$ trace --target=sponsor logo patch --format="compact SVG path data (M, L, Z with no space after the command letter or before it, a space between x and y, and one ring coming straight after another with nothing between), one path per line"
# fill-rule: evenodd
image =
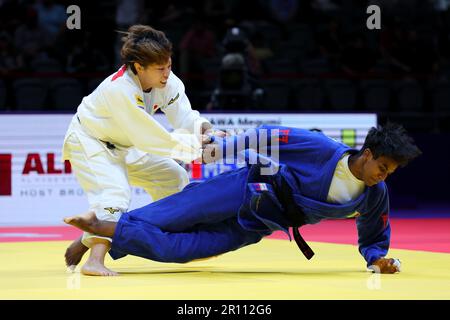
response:
M144 101L142 97L140 95L136 94L134 95L137 105L137 106L141 107L145 107Z
M109 211L110 214L116 214L114 213L119 212L121 211L117 208L109 207L105 207L107 208L103 208L108 211Z
M177 95L173 98L169 100L171 101L169 101L167 106L168 106L175 102L179 97L179 93L177 93Z

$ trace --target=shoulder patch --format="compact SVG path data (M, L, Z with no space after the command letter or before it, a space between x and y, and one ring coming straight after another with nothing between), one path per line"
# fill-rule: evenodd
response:
M179 93L177 93L177 94L174 98L170 99L170 100L167 105L168 106L175 102L179 97Z

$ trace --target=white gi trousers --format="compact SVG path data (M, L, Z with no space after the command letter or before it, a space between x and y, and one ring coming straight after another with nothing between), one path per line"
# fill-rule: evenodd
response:
M104 143L86 134L74 118L66 136L64 144L63 158L69 160L77 180L87 195L90 208L96 215L99 220L112 221L117 222L123 212L128 210L131 199L131 185L143 188L155 201L180 191L189 183L188 175L185 169L172 159L145 153L133 147L126 148L117 146L113 149L108 149ZM96 236L85 232L81 242L88 247L92 246L91 238L102 238L111 241L110 238Z

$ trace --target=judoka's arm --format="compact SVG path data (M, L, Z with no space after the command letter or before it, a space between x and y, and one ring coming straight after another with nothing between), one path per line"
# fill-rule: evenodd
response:
M189 162L200 157L201 153L201 144L198 137L192 134L186 132L174 132L170 133L164 128L138 105L134 101L134 93L131 89L127 91L122 88L112 88L103 95L105 102L108 107L113 119L124 132L129 139L135 146L143 151L162 156L178 159L184 161Z
M173 85L169 88L167 105L166 105L161 109L166 115L169 122L174 129L184 129L193 134L203 134L204 132L213 127L206 118L201 117L198 111L192 109L190 102L185 92L185 87L181 80L177 78L174 74L170 75L175 78Z
M203 163L222 162L229 163L237 161L253 161L256 159L260 159L262 164L266 163L269 157L278 163L277 154L279 147L279 140L280 136L279 129L273 127L261 126L260 127L248 130L238 135L233 136L229 136L225 138L216 138L215 143L207 146L206 147L203 153Z
M363 214L359 217L356 220L358 231L358 236L359 250L365 259L369 268L378 273L394 273L400 270L400 264L399 260L387 258L385 257L389 249L391 228L388 217L389 211L389 202L387 190L384 184L380 187L383 193L374 205L372 205L369 212Z

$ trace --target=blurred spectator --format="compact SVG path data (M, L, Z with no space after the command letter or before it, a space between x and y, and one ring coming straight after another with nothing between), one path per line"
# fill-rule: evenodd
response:
M116 14L115 19L117 28L120 30L126 30L132 25L142 23L144 19L143 15L144 11L144 0L117 0Z
M216 41L214 33L209 28L202 18L196 17L193 22L191 28L183 35L180 45L180 69L181 73L199 73L203 72L202 63L204 59L213 57L216 53Z
M38 52L38 53L30 63L32 71L40 73L59 73L63 72L63 63L57 59L51 47L49 50L42 50Z
M313 0L311 5L314 9L322 11L333 11L339 9L339 6L332 0Z
M166 31L174 46L174 68L180 67L181 75L193 75L185 84L194 90L192 99L205 103L218 80L221 84L217 101L226 108L245 106L251 107L252 101L248 101L260 87L259 80L267 91L268 80L289 82L284 76L296 78L299 70L303 76L314 77L325 74L332 77L338 66L349 76L364 77L365 73L376 70L379 77L394 78L401 76L416 77L420 85L425 85L422 80L431 76L437 79L450 78L450 0L311 0L203 0L191 2L176 0L161 2L138 0L95 1L83 2L82 13L82 30L70 30L64 27L67 16L65 9L71 2L67 0L0 0L0 74L18 70L28 72L71 72L73 77L80 77L76 73L95 72L112 72L120 63L118 51L113 49L117 30L125 31L129 26L138 23L158 25ZM368 32L365 28L366 7L372 4L380 5L382 13L382 29ZM242 33L234 35L229 31L237 25ZM201 18L192 20L192 13L198 13ZM7 85L12 78L5 75L4 81ZM225 39L222 48L216 39Z
M67 17L66 10L64 6L59 4L55 4L55 0L41 0L34 6L38 14L39 27L44 31L52 43L58 36L66 27L66 21Z
M298 0L270 0L267 5L270 12L273 18L277 21L281 23L287 23L293 20L297 16L298 12L299 5Z
M406 33L399 25L395 24L392 26L386 26L381 30L380 50L384 59L389 63L392 68L393 72L406 72L408 73L412 71L410 67L405 60L407 55L409 54L404 40L406 36Z
M31 61L38 53L43 48L44 48L48 41L48 39L45 32L39 28L38 23L38 19L37 12L31 6L26 13L26 19L25 23L19 26L16 30L14 34L14 43L19 55L23 61Z
M443 78L450 79L450 31L443 29L439 32L438 43L438 47L437 52L438 56L436 60L437 60L434 66L434 71L435 75L439 78Z
M267 63L270 58L274 57L274 53L268 44L261 31L257 31L251 36L250 40L252 44L253 48L254 56L259 63L261 68L261 73L267 73L270 69Z
M210 23L210 26L218 39L224 37L230 23L230 19L234 19L233 15L233 11L237 5L241 0L205 0L202 9L204 13L206 21ZM223 22L225 23L216 23L219 21ZM235 23L235 21L232 22Z
M406 49L405 56L404 60L409 67L413 73L426 74L430 73L436 60L437 55L436 48L436 43L433 38L435 36L428 34L419 34L415 29L409 29L406 36L405 43Z
M447 11L450 7L450 0L430 0L433 2L434 8L438 11Z
M251 108L259 104L263 93L255 76L250 71L251 61L250 57L254 56L253 48L246 35L240 28L232 27L226 35L223 41L224 54L222 58L218 86L214 91L211 97L211 101L207 107L209 110L214 109L223 109L227 108L236 110L244 108Z
M67 71L72 73L77 72L81 73L84 72L98 72L107 71L109 64L107 58L96 47L94 42L91 37L89 33L85 35L82 44L76 44L68 58L67 65Z
M17 55L14 50L13 43L11 37L4 31L0 32L0 75L3 75L9 72L14 71L20 68L23 64L21 59Z
M209 110L226 110L224 109L234 110L245 109L251 107L251 98L252 92L245 60L242 54L241 54L235 52L226 54L222 59L218 85L211 96L211 100L207 108Z
M11 34L12 34L17 27L25 20L24 14L27 8L23 3L23 1L17 0L4 0L0 2L0 30L3 29Z
M205 86L205 72L206 72L204 64L205 60L214 57L216 53L216 41L215 34L210 29L207 24L202 18L197 16L194 19L190 29L183 35L179 47L179 66L182 77L187 79L186 85L189 89L202 90Z
M164 11L160 12L159 23L160 23L167 26L176 24L178 20L179 21L183 18L185 13L184 6L183 6L176 2L172 1L168 3L167 4Z
M391 31L389 27L385 32L382 28L381 50L384 58L391 64L394 72L419 73L430 73L437 58L437 39L435 40L433 35L429 34L420 34L412 27L401 27L395 24Z
M144 17L143 15L145 11L144 6L145 4L143 0L116 0L116 7L115 18L116 30L122 31L126 31L132 25L136 24L143 23ZM118 68L121 64L120 50L122 46L121 38L123 37L123 34L119 33L116 35L116 39L114 49L114 60L115 68Z
M328 59L331 63L336 63L341 54L343 48L344 38L341 30L341 26L337 19L332 18L328 23L324 30L317 32L315 36L317 44L322 55Z
M234 53L240 54L243 58L250 77L255 78L259 77L262 73L262 69L261 64L256 54L254 45L250 40L247 35L243 28L237 27L231 27L228 31L223 40L222 45L226 56L227 54ZM247 22L247 26L248 24L251 22Z
M236 1L228 0L205 0L204 3L204 11L205 15L209 17L212 21L224 21L230 14L234 6Z

